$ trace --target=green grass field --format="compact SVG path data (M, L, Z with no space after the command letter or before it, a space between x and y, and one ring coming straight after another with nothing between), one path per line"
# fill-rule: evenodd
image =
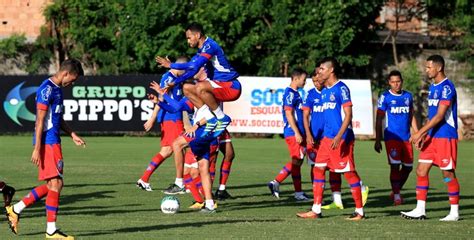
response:
M282 139L234 139L236 156L227 189L236 198L219 203L219 212L214 215L203 215L186 209L192 203L190 195L180 195L181 211L175 215L163 215L159 209L163 194L160 190L166 188L174 179L173 159L169 159L152 175L151 182L156 191L148 192L137 189L135 184L153 155L159 150L159 139L150 137L86 137L87 148L75 147L68 138L63 137L63 155L65 159L65 187L61 196L58 224L64 231L80 239L175 239L188 237L198 239L258 238L269 239L364 238L431 238L460 239L474 238L474 186L469 176L474 175L474 142L460 142L457 172L461 186L461 213L463 220L455 223L442 223L437 220L445 216L449 210L446 188L438 168L432 168L430 190L428 196L427 211L428 221L413 221L401 219L399 211L410 210L415 206L415 174L411 175L404 192L405 205L394 207L388 197L390 190L388 178L389 168L383 155L377 155L373 150L373 141L357 141L355 150L357 169L365 184L369 185L371 190L365 210L368 217L364 222L350 222L343 219L352 212L354 207L347 183L343 180L343 200L347 209L323 211L324 218L316 220L297 219L294 213L310 209L312 202L300 203L293 200L291 177L281 187L282 199L278 200L271 197L266 185L279 171L288 158L285 144ZM29 161L31 154L31 136L0 136L0 178L17 188L16 202L38 184L36 168ZM10 239L43 238L46 225L44 201L24 210L19 228L20 236L13 236L8 227L4 216L1 221L0 239ZM304 190L312 195L309 179L309 168L305 164L303 171ZM330 191L325 191L325 201L329 201Z

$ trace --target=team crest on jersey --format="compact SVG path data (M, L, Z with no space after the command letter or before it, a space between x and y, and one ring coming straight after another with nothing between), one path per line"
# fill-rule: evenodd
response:
M173 81L173 77L169 76L164 80L165 87L166 85L170 85Z
M405 100L404 101L406 106L409 106L410 104L409 98L405 98Z
M315 99L314 102L315 103L319 103L321 101L319 99Z
M436 99L438 98L438 90L435 90L434 95L433 93L433 98Z
M397 149L391 149L390 154L391 157L393 158L397 157L398 153L396 150Z
M451 94L451 90L450 86L446 85L443 87L442 96L442 98L449 98L447 97Z
M204 53L208 50L210 49L210 44L206 44L202 49L202 53L203 51Z
M334 93L331 92L330 97L330 101L335 101L335 98Z
M51 86L46 86L41 92L41 94L43 101L48 101L49 97L51 94L52 90Z
M348 94L349 91L348 90L346 86L342 86L340 89L341 91L341 95L343 100L347 100L349 99Z
M294 93L290 92L286 98L287 104L292 104L293 99L294 97Z

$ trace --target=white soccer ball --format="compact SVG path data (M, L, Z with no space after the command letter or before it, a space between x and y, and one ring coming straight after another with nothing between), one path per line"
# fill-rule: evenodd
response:
M174 196L166 196L162 199L161 204L161 211L166 214L174 214L178 212L180 207L180 203L178 198Z

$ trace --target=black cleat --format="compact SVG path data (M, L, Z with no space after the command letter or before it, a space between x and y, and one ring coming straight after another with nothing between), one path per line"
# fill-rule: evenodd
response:
M233 197L225 190L217 190L215 194L217 200L221 200L221 201L223 200L230 199Z
M2 191L4 200L4 205L5 207L10 205L14 195L16 191L13 187L6 185L5 185Z
M186 193L186 189L184 188L185 187L181 188L175 184L171 184L168 188L163 191L165 194L170 195L184 194Z

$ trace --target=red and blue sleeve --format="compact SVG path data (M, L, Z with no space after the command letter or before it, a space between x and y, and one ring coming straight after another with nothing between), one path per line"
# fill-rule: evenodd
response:
M46 87L38 89L36 95L36 107L38 110L42 110L47 111L49 107L50 103L51 93L52 90L50 86L46 86Z

